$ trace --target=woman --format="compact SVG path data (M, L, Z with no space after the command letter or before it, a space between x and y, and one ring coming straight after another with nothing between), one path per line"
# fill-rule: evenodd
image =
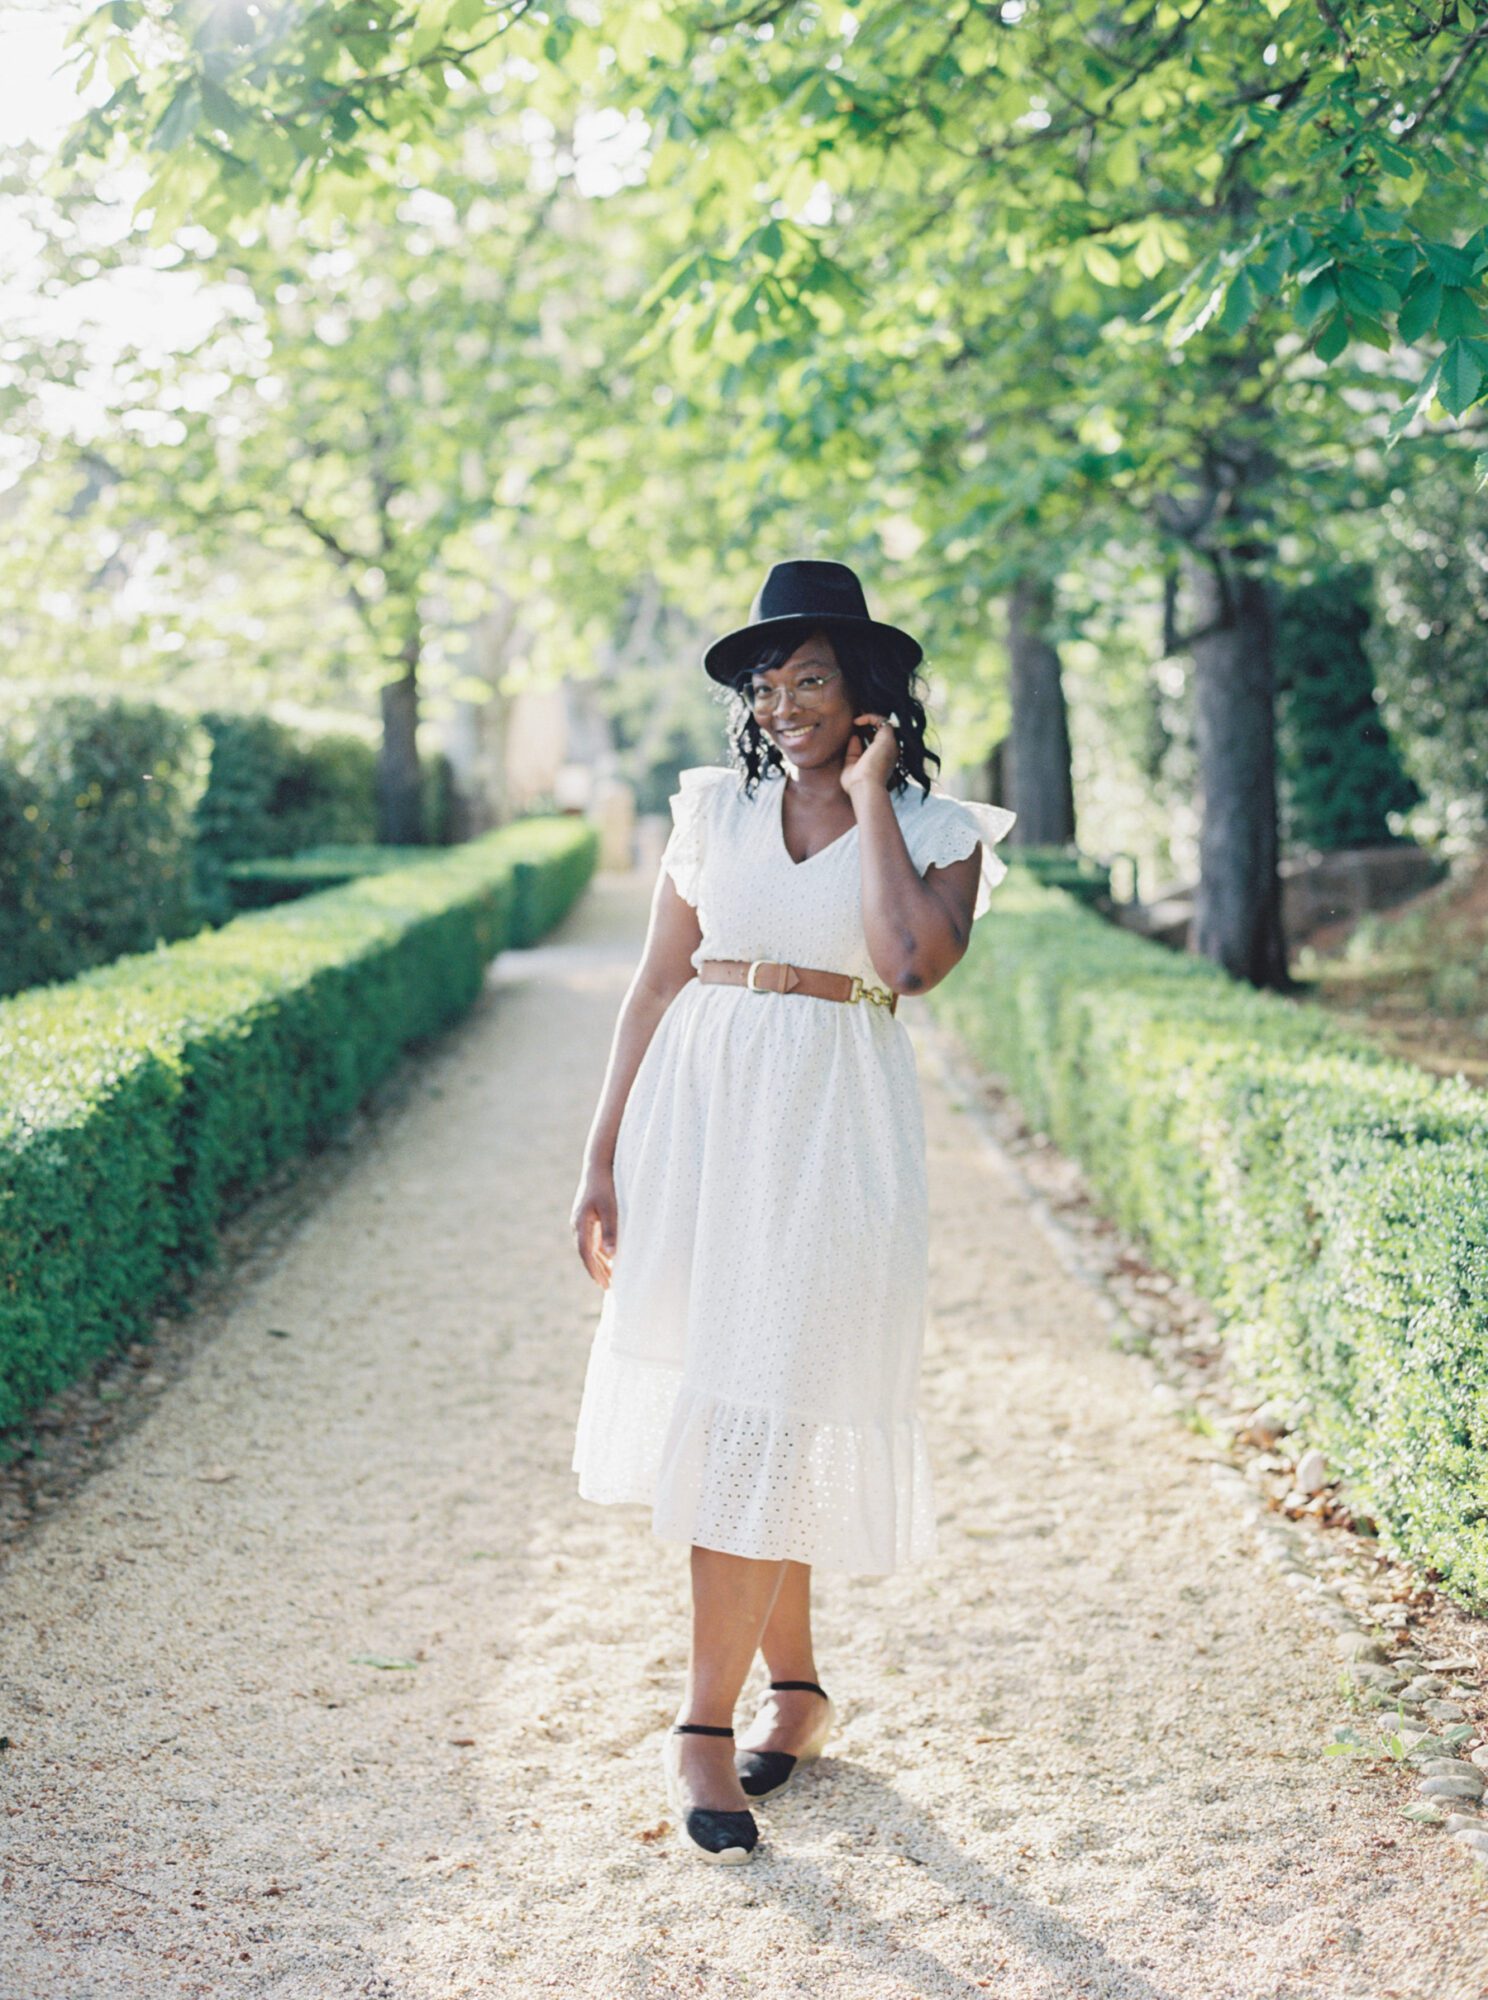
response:
M925 993L954 968L1005 865L989 850L1016 815L930 792L923 708L912 686L922 649L909 635L870 618L858 578L843 564L799 560L774 565L744 626L708 648L705 669L731 691L736 767L683 771L641 961L622 1006L572 1215L582 1261L605 1294L580 1408L574 1462L583 1498L650 1504L655 1534L691 1544L693 1627L687 1691L664 1755L669 1798L695 1851L710 1861L746 1861L759 1840L749 1803L770 1796L823 1747L834 1715L812 1657L811 1569L880 1575L935 1551L930 1471L916 1408L928 1266L924 1134L911 1041L894 1013L899 995ZM771 1690L741 1750L733 1749L734 1708L757 1648L771 1671Z

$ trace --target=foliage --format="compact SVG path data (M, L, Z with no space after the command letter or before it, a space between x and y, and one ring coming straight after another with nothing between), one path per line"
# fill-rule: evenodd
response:
M224 871L237 857L282 854L318 842L368 839L373 823L373 748L354 734L292 728L269 717L215 709L197 717L181 709L94 693L15 698L7 707L5 750L0 756L0 992L58 980L232 915ZM431 799L447 823L450 777L445 759L425 759Z
M153 704L64 696L11 714L0 764L0 992L55 980L191 932L201 921L192 892L194 813L206 782L208 747L203 733L190 719Z
M227 869L227 886L234 908L241 911L265 908L346 884L364 876L404 868L438 856L435 849L370 844L334 843L288 856L269 856L232 862Z
M143 199L166 230L191 214L217 229L285 194L355 201L380 185L408 143L438 132L471 88L521 70L538 102L564 82L608 72L626 82L653 125L655 171L735 223L728 265L712 247L689 249L660 294L730 352L784 312L820 309L837 324L860 293L822 268L810 226L794 220L817 177L849 201L873 181L908 189L945 218L995 186L992 251L1015 272L1043 264L1061 280L1055 307L1164 280L1143 322L1180 349L1214 323L1229 336L1260 324L1268 344L1291 329L1328 363L1351 341L1442 344L1416 394L1457 414L1475 401L1488 361L1482 280L1486 238L1459 239L1479 197L1475 151L1486 121L1475 83L1488 32L1470 0L1429 13L1381 1L1181 0L1109 10L1032 0L1001 10L920 0L867 0L847 16L788 0L721 21L712 7L631 6L620 23L479 0L428 0L411 10L330 0L291 9L191 9L109 0L77 32L84 67L103 64L116 90L75 136L77 150L105 150L121 134L152 160L156 178Z
M552 922L581 889L595 863L596 835L583 821L516 825L405 868L295 903L0 1005L0 1139L6 1199L0 1206L0 1262L8 1276L0 1302L0 1423L15 1423L109 1348L130 1338L214 1251L214 1229L248 1199L273 1168L330 1135L414 1041L443 1029L474 1002L490 957L510 939L516 867L536 870L544 886L526 904Z
M513 108L475 105L449 151L350 220L326 214L312 229L281 213L229 244L193 222L167 247L132 229L108 178L72 180L47 199L23 184L14 198L39 240L44 290L65 300L145 270L160 293L180 298L197 331L187 344L114 349L106 369L75 361L58 396L56 342L44 328L9 344L0 367L26 457L18 544L0 559L6 619L31 669L47 671L65 642L28 583L47 573L46 606L62 598L84 626L115 598L153 604L152 640L185 673L210 645L187 598L193 580L233 625L233 658L263 646L267 621L280 633L285 595L299 604L311 665L368 693L401 683L416 699L385 710L388 780L417 808L412 752L417 695L480 700L490 693L433 634L471 624L489 610L493 583L520 589L530 554L521 544L528 486L605 396L589 324L596 312L590 218L521 141ZM427 771L424 802L447 838L452 804L447 779ZM262 612L246 632L242 592L226 593L221 578L260 579ZM178 604L188 631L170 630Z
M556 447L522 499L519 566L563 584L536 649L585 646L638 572L653 567L667 596L721 622L747 601L764 551L840 554L859 565L900 620L926 629L957 757L984 758L1006 726L1000 638L988 606L1029 570L1076 586L1064 636L1081 639L1092 611L1079 582L1120 541L1156 573L1182 549L1303 574L1323 557L1339 516L1370 511L1413 461L1387 443L1463 416L1488 380L1480 179L1488 18L1466 0L1427 14L1379 0L1174 0L1157 7L870 0L840 13L806 0L771 0L734 16L702 3L579 11L434 0L406 9L318 0L290 9L192 9L145 2L95 9L77 43L116 88L76 137L75 159L132 157L151 173L139 210L163 243L186 215L254 256L291 201L312 237L348 241L451 168L467 176L470 129L519 113L558 175L574 178L580 123L611 132L619 165L604 201L565 206L572 273L596 295L580 347L603 357L575 448Z
M1108 866L1081 852L1061 847L1028 845L1017 850L1018 865L1034 880L1044 885L1060 889L1086 903L1094 903L1110 896L1110 870Z
M1381 614L1368 635L1386 721L1428 802L1415 816L1427 834L1445 834L1456 845L1481 839L1488 822L1488 617L1488 497L1474 489L1469 453L1461 449L1435 452L1421 475L1396 491L1382 511L1369 551Z
M1386 816L1407 813L1421 797L1381 719L1374 691L1374 670L1363 640L1371 622L1368 571L1358 568L1329 573L1284 594L1277 615L1278 746L1283 839L1322 851L1388 843L1396 838Z
M1435 1567L1455 1596L1482 1607L1488 1595L1488 1101L1459 1081L1434 1079L1357 1039L1322 1014L1231 984L1211 965L1121 932L1016 868L973 942L965 971L936 991L933 1003L982 1063L1009 1081L1030 1121L1078 1159L1117 1220L1146 1243L1154 1257L1215 1306L1246 1374L1308 1408L1307 1430L1407 1553Z
M231 864L243 858L289 854L315 843L370 840L374 822L373 776L374 750L369 742L348 733L329 732L310 736L268 716L216 709L200 718L211 739L210 777L196 815L198 895L214 921L224 921L233 906L224 877Z

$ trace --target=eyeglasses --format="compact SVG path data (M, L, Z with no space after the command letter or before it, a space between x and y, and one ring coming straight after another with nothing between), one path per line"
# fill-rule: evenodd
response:
M778 697L790 693L801 707L807 709L824 706L833 683L842 680L841 672L804 674L793 683L773 688L762 683L753 684L744 691L744 698L756 716L768 715L775 709Z

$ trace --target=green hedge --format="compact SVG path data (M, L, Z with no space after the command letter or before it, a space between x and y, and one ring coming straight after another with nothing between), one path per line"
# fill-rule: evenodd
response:
M518 946L530 945L552 928L585 885L595 865L594 855L575 846L572 829L580 822L570 815L516 822L510 832L524 832L524 852L514 871L514 902L511 943Z
M518 870L536 872L540 888L523 888L527 910L555 922L594 869L598 837L585 821L519 823L401 870L238 919L220 929L0 1003L0 1425L14 1423L115 1344L130 1338L214 1251L214 1233L277 1165L329 1136L412 1043L448 1025L472 1004L491 956L514 940Z
M154 704L67 694L6 714L0 738L0 994L59 979L199 929L202 919L193 894L194 813L207 779L209 741L191 719Z
M213 709L196 718L165 705L77 692L40 696L29 690L0 702L0 995L75 976L83 970L226 921L234 912L227 872L241 858L291 855L315 844L372 842L375 825L375 747L349 732L304 732L268 717ZM428 843L448 843L454 826L456 799L448 758L434 751L421 759Z
M1110 897L1110 866L1073 847L1056 845L1034 845L1016 849L1016 857L1020 866L1037 881L1047 886L1062 889L1086 903Z
M1262 1390L1283 1392L1309 1411L1308 1430L1401 1547L1432 1567L1462 1601L1488 1606L1488 1099L1457 1080L1433 1078L1346 1032L1321 1010L1235 984L1205 959L1173 953L1114 927L1013 867L959 971L933 993L934 1008L985 1067L1006 1079L1032 1123L1079 1160L1110 1210L1165 1265L1216 1308L1241 1371Z
M226 870L227 890L237 910L262 909L348 883L370 874L377 874L439 858L445 850L422 847L379 846L375 844L347 843L314 847L292 856L271 856L230 863Z
M241 898L236 889L237 866L270 857L295 857L307 851L363 852L375 842L376 747L372 742L346 731L307 732L262 715L215 709L200 718L211 740L210 776L197 814L196 887L202 909L217 923L244 907L262 907L286 897ZM420 756L425 840L429 847L447 846L453 838L455 792L452 768L443 752L429 751ZM356 867L339 878L348 881L366 870Z

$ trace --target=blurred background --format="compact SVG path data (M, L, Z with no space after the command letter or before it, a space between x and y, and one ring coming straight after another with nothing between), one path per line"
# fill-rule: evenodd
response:
M332 847L453 843L527 813L592 813L609 867L652 863L679 767L725 757L724 710L698 659L781 555L828 554L860 569L874 611L922 633L944 786L1018 811L1011 847L1127 924L1261 985L1287 987L1368 915L1476 866L1488 793L1483 500L1475 467L1487 357L1471 161L1483 124L1473 12L1410 44L1417 80L1405 86L1388 10L1363 9L1350 42L1311 7L1175 9L1168 43L1116 12L860 7L541 9L520 4L49 0L3 8L0 215L0 638L6 657L0 796L0 987L9 991L216 921L260 892L245 864ZM1488 1011L1474 952L1452 1018L1476 1037ZM1334 71L1357 87L1323 114Z

